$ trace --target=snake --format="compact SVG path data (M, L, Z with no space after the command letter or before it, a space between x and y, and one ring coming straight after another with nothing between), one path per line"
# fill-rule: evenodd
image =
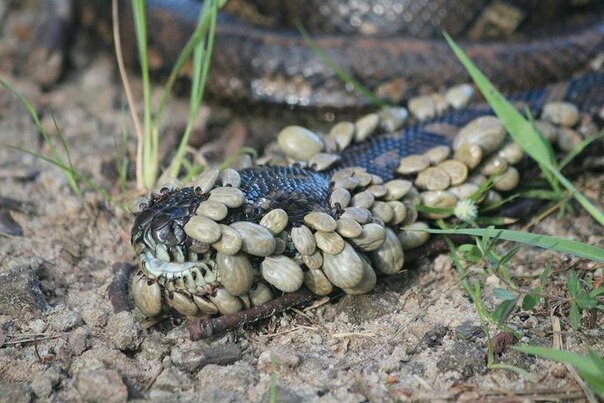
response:
M248 1L232 0L218 16L212 62L206 92L212 102L226 105L240 112L251 109L254 115L294 110L294 117L308 110L319 112L312 116L333 120L333 115L352 116L371 107L374 101L354 89L334 72L334 65L360 83L384 102L401 103L416 95L469 81L468 75L442 38L443 31L453 36L471 59L503 91L508 94L535 88L566 79L574 72L586 66L602 49L604 5L595 0L527 0L461 0L453 4L444 0L327 0L278 0ZM149 68L157 76L166 76L196 26L203 4L202 0L147 0ZM104 1L45 0L49 14L55 13L53 23L48 21L38 35L38 44L51 48L62 46L71 35L65 31L69 14L65 3L74 3L71 8L80 9L78 25L91 28L97 38L110 43L111 31L109 9ZM124 57L135 65L137 52L130 3L120 0L120 22ZM315 45L329 56L330 64L299 33L300 25L309 30Z
M131 210L136 215L130 236L138 261L138 269L131 279L130 293L138 310L147 317L158 317L167 313L206 318L248 318L247 313L264 310L264 317L274 312L279 301L294 300L293 295L325 296L337 291L355 295L368 293L375 287L377 278L402 272L408 256L427 245L430 225L435 219L472 222L480 211L495 207L526 178L528 159L487 104L471 100L473 91L466 73L437 35L450 19L463 19L458 34L467 39L461 46L495 84L503 87L515 106L537 118L535 124L546 140L567 152L599 128L604 100L604 74L598 71L585 73L585 66L604 51L604 26L598 16L560 22L554 36L537 24L516 32L515 27L531 19L516 2L465 1L458 10L442 11L445 2L410 1L311 2L325 19L308 23L325 31L315 40L344 70L354 68L354 75L377 95L399 103L364 115L353 121L339 120L323 133L294 124L283 128L265 156L239 169L209 167L185 185L174 179L133 202ZM298 109L339 110L367 108L368 102L325 69L324 61L284 24L292 18L291 6L269 2L275 13L268 27L243 21L237 16L227 15L219 17L213 66L219 73L208 88L231 102L251 103ZM162 50L159 64L174 57L175 44L187 37L194 27L200 6L198 1L149 1L149 21L161 29L149 38L153 48ZM394 24L381 25L385 4L399 4ZM518 16L513 28L498 26L497 11ZM496 39L470 41L480 27L494 35ZM505 208L498 211L508 218L528 213ZM256 5L260 20L264 21L263 5ZM457 84L444 93L442 87ZM479 13L485 7L491 14Z

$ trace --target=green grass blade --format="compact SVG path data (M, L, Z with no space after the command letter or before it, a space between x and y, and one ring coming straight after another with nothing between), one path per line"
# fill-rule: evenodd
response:
M154 131L151 122L151 89L148 60L147 43L147 32L145 0L132 0L132 4L135 29L143 87L143 123L144 130L143 153L143 180L144 186L148 189L152 189L155 183L158 169L158 151L159 135L156 129Z
M571 194L582 206L588 213L602 225L604 226L604 213L601 211L594 205L581 193L572 185L572 183L557 170L551 167L551 172L558 180Z
M130 163L128 153L128 145L130 141L130 133L124 120L122 118L121 137L115 136L114 139L115 166L118 176L118 181L120 192L125 194L127 186L128 168ZM123 110L121 114L125 114Z
M497 216L483 216L485 217L478 216L474 222L474 223L478 225L496 225L498 226L509 225L515 222L516 220L505 217Z
M251 155L254 160L258 158L258 152L254 147L243 146L238 149L236 153L227 157L223 162L218 165L218 168L222 170L223 169L230 167L233 162L234 162L236 158L242 155L247 154Z
M578 277L575 271L571 270L568 274L567 281L567 287L569 291L569 293L572 297L576 298L579 292L579 282Z
M542 164L553 162L553 157L545 141L534 128L532 124L521 115L512 104L508 102L502 94L498 91L452 39L446 32L444 35L451 48L462 63L470 75L493 110L500 119L507 130L514 139L533 159Z
M588 137L583 140L572 149L564 158L559 164L559 169L562 170L577 156L588 146L595 141L604 138L604 132L602 132Z
M563 253L586 258L600 262L604 262L604 250L594 246L579 242L562 238L503 229L496 229L500 239L522 243ZM456 234L476 236L483 236L489 233L487 229L421 229L424 231L436 234Z
M480 212L484 214L485 213L497 210L504 205L516 199L521 196L519 194L515 194L501 200L497 202L490 203L486 205L482 206L483 205L479 206Z
M28 113L32 118L37 128L41 131L43 131L39 117L33 105L24 97L18 92L9 84L7 82L0 78L0 85L6 90L12 93L26 109ZM44 130L44 135L46 134Z
M598 356L596 352L592 349L588 348L589 357L598 368L598 371L603 374L604 374L604 357L602 357Z
M432 207L421 204L418 204L414 206L418 212L438 214L449 215L453 214L454 210L455 209L449 208L442 208Z
M539 134L533 125L518 112L478 69L453 40L449 35L445 33L445 38L472 78L491 107L512 137L521 147L524 151L540 165L544 173L550 172L572 195L600 224L604 226L604 214L598 209L584 196L562 175L556 167L555 159L548 144Z
M219 5L217 1L213 0L202 11L198 25L202 25L204 20L209 20L210 22L207 33L204 32L205 40L195 46L193 56L193 68L194 74L192 80L192 86L190 104L190 111L186 129L180 143L176 154L171 164L169 171L171 176L176 177L178 176L186 150L190 135L203 98L204 90L209 70L214 43L216 24L216 19Z
M192 35L179 55L176 62L173 67L160 97L154 118L154 125L157 126L165 108L168 98L177 79L180 74L185 63L191 55L196 47L204 40L204 34L207 30L210 23L209 15L204 15L202 12L202 18L196 27Z
M65 175L70 175L74 177L76 181L81 181L100 194L104 198L110 202L115 202L115 199L102 187L84 175L83 175L73 168L61 162L38 153L17 147L8 145L3 145L4 147L28 154L34 157L49 163L55 166L63 171ZM84 203L83 195L81 193L78 188L78 192L73 191L79 199Z
M68 185L80 200L83 204L84 202L83 196L79 187L77 184L77 178L82 176L70 166L65 164L60 160L53 158L47 157L41 154L18 147L13 146L9 145L4 145L4 147L27 154L39 159L47 162L59 168L63 173L67 180Z
M51 117L53 121L54 126L62 148L65 154L66 163L71 169L71 171L75 171L71 156L70 149L58 125L53 113L51 113ZM77 195L82 199L82 194L77 180L75 176L71 174L66 173L66 177L68 181L70 186ZM54 158L62 160L55 148L54 154ZM45 138L46 140L48 137L45 132ZM48 138L47 143L51 143Z
M518 197L536 199L552 201L558 201L564 199L564 194L561 195L557 192L551 190L539 189L532 189L530 190L523 190L518 193Z
M516 346L511 348L529 354L536 355L546 359L569 364L576 368L578 374L596 394L604 399L604 371L602 368L602 358L597 356L591 349L589 356L584 356L574 353L562 350L527 345L525 346Z
M4 147L27 154L44 161L49 163L55 166L70 175L81 176L77 171L65 164L60 161L47 157L41 154L18 147L13 146L9 145L3 145Z
M356 91L370 101L374 106L384 107L388 105L360 82L338 66L332 58L328 55L326 51L319 46L312 38L308 32L301 23L300 21L295 21L296 26L303 38L305 42L322 61L326 65L337 75L340 80L349 85Z
M579 370L595 376L603 376L604 373L600 373L598 366L592 359L572 352L536 346L524 345L526 346L516 346L511 348L528 354L535 355L551 360L571 364Z
M51 140L47 133L42 126L37 112L35 108L31 102L14 89L8 83L1 79L0 78L0 83L4 89L12 93L26 110L32 119L39 132L42 136L46 145L48 146L51 153L55 159L61 159L59 154L54 144ZM54 115L53 120L54 122ZM56 128L56 121L55 126Z
M578 370L578 375L587 383L594 393L598 395L604 399L604 372L599 375L595 376L591 374Z
M70 169L62 169L64 175L70 187L83 204L84 202L83 196L77 179L73 172L75 172L72 162L68 145L58 126L53 114L51 114L53 122L58 134L57 136L66 156L66 164L63 163L63 158L59 152L48 134L42 125L37 112L33 104L14 89L4 80L0 79L0 85L6 90L12 93L26 110L32 119L39 132L50 151L52 158L43 157L41 154L33 153L22 149L9 146L7 147L28 153L33 156L46 160L52 163L63 165L67 165Z

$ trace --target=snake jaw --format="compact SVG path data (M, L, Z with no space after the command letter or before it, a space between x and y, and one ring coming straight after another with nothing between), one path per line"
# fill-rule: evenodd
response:
M194 283L198 286L216 281L216 275L208 276L208 274L213 274L211 268L216 263L210 260L206 263L193 261L173 262L167 262L156 257L148 250L139 256L139 260L140 266L146 275L159 281L171 282L177 279L183 279L194 272L204 271L204 276L194 276L193 281L199 279L202 283Z

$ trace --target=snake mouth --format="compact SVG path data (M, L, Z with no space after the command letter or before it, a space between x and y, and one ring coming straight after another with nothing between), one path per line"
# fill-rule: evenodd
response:
M169 291L184 290L197 293L201 295L211 294L214 288L220 285L217 279L214 260L208 259L204 262L200 261L185 261L175 262L162 260L156 257L150 251L146 251L139 256L139 265L146 276L156 281L163 287Z

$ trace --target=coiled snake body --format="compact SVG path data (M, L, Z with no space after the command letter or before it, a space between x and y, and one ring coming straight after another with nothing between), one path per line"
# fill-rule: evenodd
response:
M478 0L446 1L398 0L292 1L270 0L271 1L230 2L236 13L222 14L218 26L208 90L214 99L235 108L261 104L270 107L340 111L370 105L370 101L345 84L300 35L293 22L299 21L311 31L317 46L325 51L337 66L381 98L398 103L422 92L439 89L468 81L467 74L441 37L443 31L449 32L484 73L506 93L523 91L568 78L576 70L584 67L603 48L604 6L597 1L579 3L566 0L524 1ZM194 28L201 5L199 0L151 0L149 4L150 47L153 51L153 69L166 72Z
M450 216L452 208L460 219L471 219L476 207L470 200L485 180L491 179L495 185L477 201L481 207L497 201L520 182L520 173L514 166L524 161L522 152L486 106L458 103L452 93L444 99L433 93L408 102L417 119L400 129L408 114L405 108L387 108L352 122L338 122L324 136L295 125L285 128L278 136L278 151L241 170L208 168L188 186L166 185L136 204L132 241L139 260L139 270L132 280L132 293L136 306L150 318L170 309L187 316L231 315L243 310L270 305L276 297L306 289L317 295L328 295L337 287L351 294L367 293L375 286L376 274L395 274L404 267L406 251L421 247L428 237L424 230L431 219ZM470 48L487 74L495 72L496 81L507 83L506 91L565 77L603 50L604 36L601 21L585 29L534 42L516 42L506 48L500 44ZM526 92L512 99L521 108L529 107L544 136L566 150L597 129L595 117L604 103L604 74L595 72L554 86ZM423 66L433 65L442 70L452 64L443 44L433 39L409 40L397 48L389 38L353 37L358 42L344 45L343 38L333 36L319 41L339 59L369 49L369 42L388 51L383 63L399 66L386 70L392 80L362 78L373 90L397 84L394 98L405 99L431 80L436 86L465 78L459 65L440 75L425 76L406 56ZM250 72L232 78L226 69L225 78L214 81L218 87L228 80L231 96L248 99L264 94L259 101L284 102L316 107L358 105L362 100L343 86L326 79L326 92L309 92L304 98L290 85L279 87L279 91L258 90L254 78L241 85ZM215 65L226 62L234 49L223 48L238 36L223 33L247 32L254 51L274 44L274 55L281 56L280 46L300 40L285 34L273 38L260 35L263 28L229 25L219 32ZM287 70L288 60L273 63L272 76L265 64L276 59L259 54L248 60L252 66L265 68L264 78L277 76ZM377 64L364 72L385 77L383 65ZM431 41L438 54L426 54L425 41ZM421 204L437 209L419 214L416 205ZM457 93L469 95L469 85L456 88ZM302 64L322 63L313 55ZM369 17L365 29L377 29ZM307 53L296 48L283 54ZM185 10L183 5L161 10ZM281 75L283 83L296 75ZM245 58L241 44L234 48ZM313 79L308 71L303 82ZM552 55L564 48L567 54ZM185 13L174 13L180 19Z

